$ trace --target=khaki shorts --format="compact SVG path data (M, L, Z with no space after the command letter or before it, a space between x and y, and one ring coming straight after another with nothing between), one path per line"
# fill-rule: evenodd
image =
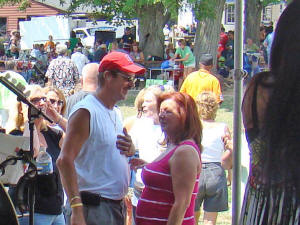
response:
M186 65L184 65L184 68L195 68L195 61L194 63Z

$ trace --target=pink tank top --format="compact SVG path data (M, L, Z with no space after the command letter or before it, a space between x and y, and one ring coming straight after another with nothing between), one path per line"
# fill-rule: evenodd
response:
M144 168L142 172L142 177L145 187L142 193L136 209L136 225L163 225L167 224L168 219L170 211L174 202L174 197L172 185L172 178L170 173L170 169L168 161L174 153L177 148L182 145L191 145L197 150L200 158L200 152L198 146L194 142L188 141L184 141L177 146L166 155L161 160L147 164ZM195 199L197 195L198 190L199 174L195 182L194 188L190 204L186 211L182 225L195 225L194 216L194 209Z

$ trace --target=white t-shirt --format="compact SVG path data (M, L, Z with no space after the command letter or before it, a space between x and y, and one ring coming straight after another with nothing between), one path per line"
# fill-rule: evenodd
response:
M120 150L116 148L117 134L123 134L123 126L121 121L119 109L116 107L112 110L107 109L94 95L88 95L81 101L76 104L73 108L70 116L80 108L84 108L90 112L90 134L75 160L75 167L78 177L78 185L80 191L87 191L98 194L106 198L118 200L123 198L127 194L129 182L129 166L127 157L120 154Z
M83 54L79 52L76 52L71 55L71 60L76 66L80 75L82 75L82 70L85 64L89 63L89 61L87 57Z
M225 129L227 125L223 123L219 123L215 125L217 126L206 128L204 126L202 133L202 141L201 143L203 147L203 151L201 155L201 159L203 163L212 162L221 162L222 155L225 149L224 148L224 144L222 138L225 134Z

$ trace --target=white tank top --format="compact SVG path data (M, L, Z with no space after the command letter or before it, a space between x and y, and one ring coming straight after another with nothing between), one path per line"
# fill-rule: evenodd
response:
M100 195L106 198L118 200L123 198L127 194L129 182L129 169L128 160L126 156L120 154L120 150L116 148L117 134L123 134L123 127L120 116L120 110L116 107L112 110L107 109L94 95L89 95L76 104L73 108L70 116L80 108L87 109L90 113L90 134L86 142L84 143L80 152L75 160L75 166L78 177L78 185L80 191L89 191Z
M142 118L136 119L133 126L130 131L129 133L136 148L139 152L139 157L144 160L148 162L151 162L159 156L163 150L162 145L158 144L164 140L164 135L163 133L160 125L155 125L152 119L143 117Z
M131 138L136 148L139 152L139 157L149 163L155 159L161 154L164 149L160 144L164 139L164 135L160 125L155 125L152 119L143 117L142 118L136 119L133 126L130 131ZM136 173L136 181L143 183L141 176L142 169L138 169ZM133 206L137 206L138 199L134 194L131 199Z
M222 155L225 149L224 148L224 144L222 140L222 138L225 134L225 129L227 125L223 123L217 123L216 126L208 128L203 128L203 134L202 141L203 151L201 155L201 158L203 163L210 162L221 162Z

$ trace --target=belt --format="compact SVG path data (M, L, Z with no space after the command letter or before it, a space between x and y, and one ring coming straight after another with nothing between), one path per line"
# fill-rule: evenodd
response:
M210 166L218 165L216 166L221 166L221 163L219 162L206 162L208 163L205 162L203 163L202 164L202 169L206 169L212 167Z
M98 194L93 193L86 191L81 191L80 194L82 202L85 205L89 205L96 206L100 205L101 202L108 202L116 204L122 204L120 203L124 200L123 199L119 200L116 200L103 197Z
M123 199L117 200L107 198L100 196L100 202L103 201L105 201L119 204L123 201Z

